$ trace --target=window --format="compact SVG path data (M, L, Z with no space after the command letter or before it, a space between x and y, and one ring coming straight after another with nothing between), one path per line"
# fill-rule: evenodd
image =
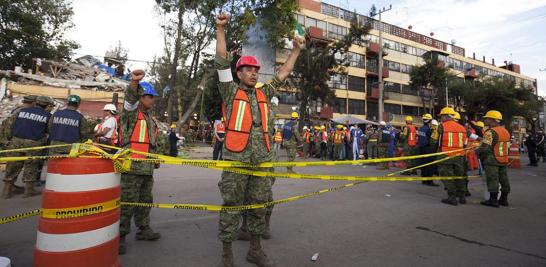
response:
M400 63L391 61L388 61L388 66L389 70L395 71L399 72L400 70Z
M366 69L369 71L377 73L378 71L378 64L377 59L368 59L366 63L367 64Z
M339 9L339 18L344 20L350 22L355 15L354 12L348 11L349 10Z
M330 80L326 83L331 87L329 88L338 89L347 89L347 85L346 80L347 80L347 76L342 74L337 73L333 75L331 75Z
M328 37L331 38L338 40L341 40L347 33L347 28L335 24L329 23L328 26Z
M411 72L412 68L412 66L404 64L400 64L400 72L404 73L408 73L409 74Z
M306 28L309 27L316 27L317 25L317 20L313 18L309 17L306 17L306 21L304 22L306 22L305 26Z
M401 114L401 106L396 104L384 104L384 111L393 114Z
M368 107L367 114L368 112L368 120L378 120L376 119L380 117L377 115L379 111L378 112L379 106L378 108L377 103L368 101L367 103Z
M328 4L322 3L321 6L321 12L322 14L338 18L339 16L339 8Z
M348 89L352 91L365 92L365 78L355 77L357 76L350 76L349 74L348 79Z
M321 29L325 32L327 29L327 25L325 21L317 20L316 27L320 28Z
M402 85L402 92L403 94L414 95L418 95L418 93L417 89L412 89L411 86L407 85Z
M359 100L349 99L349 114L361 114L361 115L365 114L365 109L364 104L365 106L365 101L361 100Z
M355 67L361 68L365 68L365 66L364 55L356 53L350 52L349 51L348 56L350 66Z
M400 84L391 82L385 82L384 85L384 91L389 92L393 92L400 93L401 89Z
M418 107L410 106L402 106L403 110L403 114L407 115L418 116L419 114L419 109Z
M296 18L299 24L304 25L305 25L305 16L298 14L296 14Z
M336 103L335 101L334 106L333 108L334 112L339 113L346 113L346 98L336 98Z

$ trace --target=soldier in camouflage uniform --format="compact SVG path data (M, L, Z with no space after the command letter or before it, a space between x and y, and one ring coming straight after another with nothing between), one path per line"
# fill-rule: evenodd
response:
M286 123L283 127L283 144L287 151L288 162L292 162L295 161L297 150L298 143L301 141L301 137L300 133L298 129L299 127L297 121L300 115L296 112L292 112L290 121ZM295 173L292 166L287 167L287 171L291 173Z
M484 115L485 123L489 129L485 132L482 143L479 149L480 157L484 163L488 190L490 194L490 199L481 202L482 205L493 207L505 206L509 206L507 198L510 191L510 185L507 174L507 166L509 162L508 156L510 147L510 133L499 124L502 119L502 114L496 110L491 110ZM499 191L499 183L501 186L501 194L500 199L497 199Z
M13 149L42 146L45 144L47 137L47 125L50 118L51 114L45 111L51 100L47 97L41 96L36 98L36 106L29 105L18 110L10 117L5 125L11 130L8 136L9 144L7 149ZM4 179L4 187L2 195L3 199L11 198L15 192L14 184L22 168L23 170L23 177L22 179L25 184L24 197L30 197L41 194L34 190L34 184L40 162L34 158L24 161L9 162L6 167L6 173ZM27 151L13 152L9 156L27 156L29 157L41 155L41 150L25 150Z
M400 134L400 142L404 144L402 145L404 153L403 156L413 156L418 153L417 142L417 128L413 124L413 120L412 116L406 116L405 120L406 124L403 128L402 132ZM406 160L407 168L408 169L412 168L416 166L416 160ZM413 170L411 171L407 171L400 173L403 175L416 175L418 170Z
M382 121L381 120L380 125L380 126L378 130L378 157L381 158L389 158L389 152L388 154L389 146L393 138L392 136L392 132L387 126L386 122ZM389 169L389 162L381 162L383 163L379 163L377 169L380 170L384 170Z
M140 82L144 75L144 71L140 70L135 70L132 74L132 79L125 92L125 98L120 120L121 142L122 147L144 152L156 153L158 146L158 136L159 132L156 120L152 117L151 110L154 104L154 97L158 95L152 85L146 82ZM153 184L153 175L154 169L160 166L151 162L139 161L132 161L129 172L121 174L121 185L122 189L121 202L153 203L153 198L152 192ZM131 222L134 217L135 224L139 229L136 235L136 240L142 240L151 241L159 239L161 235L150 228L150 207L121 206L119 254L125 254L127 248L125 240L125 236L130 232ZM146 157L132 153L132 158L144 158Z
M256 58L249 56L242 56L237 63L236 74L240 81L239 85L233 82L232 72L230 68L230 57L227 51L224 28L229 20L229 16L221 13L216 19L217 31L216 54L215 62L219 77L219 90L225 106L227 128L223 154L225 160L233 160L256 164L273 160L269 145L270 135L268 128L270 112L268 105L276 90L292 71L294 64L301 49L304 45L304 40L298 38L294 42L294 48L284 65L279 68L277 75L260 89L255 88L258 77L259 64ZM271 180L266 178L223 172L219 184L220 191L225 206L237 206L245 203L254 204L267 202L271 195ZM251 235L250 246L246 259L250 262L262 266L275 266L263 251L260 242L260 237L264 234L266 209L254 209L247 212L247 227ZM232 242L237 239L237 229L239 225L241 216L239 211L221 211L219 222L219 238L223 243L222 262L224 266L233 266Z
M446 152L463 149L467 140L469 133L466 128L458 123L454 119L455 111L449 107L444 107L440 113L442 122L437 129L438 134L433 134L432 137L434 143L438 143L440 152ZM438 171L440 176L464 176L464 165L463 158L465 154L464 150L459 152L453 152L445 154L448 156L455 156L452 158L438 163ZM447 190L448 196L446 199L442 199L442 203L451 205L466 204L465 191L465 184L464 179L456 179L454 180L443 180L444 185Z

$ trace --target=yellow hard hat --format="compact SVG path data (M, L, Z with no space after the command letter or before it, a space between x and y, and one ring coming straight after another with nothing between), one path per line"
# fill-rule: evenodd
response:
M455 112L453 116L454 119L459 120L461 119L461 116L459 112Z
M498 120L502 120L502 115L499 111L493 110L491 110L487 112L483 118L488 118Z
M325 129L327 128L323 125L319 127L321 128L319 129Z
M291 115L292 118L299 118L299 114L296 112L292 112Z
M422 117L423 120L431 120L433 119L432 115L427 113L428 114L423 114Z
M445 107L441 109L440 114L441 115L455 115L455 110L453 108L449 107Z
M412 116L406 116L405 119L405 121L409 121L412 122L413 120Z
M171 124L170 128L176 128L176 124L172 123L174 124Z
M338 130L339 129L343 129L343 125L337 125Z
M485 126L484 122L480 121L478 121L474 124L479 127L484 128Z

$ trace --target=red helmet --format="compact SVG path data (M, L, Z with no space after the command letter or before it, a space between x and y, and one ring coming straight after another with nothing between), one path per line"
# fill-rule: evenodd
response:
M246 66L250 66L255 67L259 69L261 67L257 59L253 56L252 56L245 55L240 57L236 64L236 70L237 70L241 67Z

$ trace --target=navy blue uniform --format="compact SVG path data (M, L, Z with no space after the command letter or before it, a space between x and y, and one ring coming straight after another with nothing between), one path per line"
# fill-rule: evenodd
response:
M30 108L24 108L20 110L18 114L14 124L12 128L12 136L23 139L27 139L36 141L44 138L46 133L47 129L48 122L51 116L51 114L40 107L32 107Z
M78 142L82 139L81 132L82 123L83 115L75 110L67 109L63 109L65 110L60 110L54 113L51 119L50 141L56 141L66 143L73 143Z

